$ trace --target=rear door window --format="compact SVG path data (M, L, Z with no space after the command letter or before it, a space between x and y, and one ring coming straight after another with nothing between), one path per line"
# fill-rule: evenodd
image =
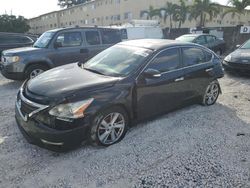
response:
M25 37L20 37L20 39L19 39L21 43L32 43L33 41L33 40L29 38L24 36Z
M165 50L157 55L153 61L150 65L149 68L155 69L161 72L166 72L171 71L177 69L181 67L180 59L179 50L178 48L172 48L174 49L169 49Z
M119 42L121 42L121 36L119 31L113 30L102 30L102 43L105 44L115 44Z
M98 31L86 31L85 34L87 43L90 45L100 45L101 43L100 36Z
M56 40L56 42L61 44L61 47L69 47L80 46L82 43L82 37L80 32L69 32L65 33L59 34Z
M211 61L212 55L210 53L203 50L199 48L193 47L187 47L182 49L183 53L183 62L185 66L190 66L199 64L204 63L209 61L209 57Z
M13 36L15 35L11 36L5 35L6 36L2 35L4 36L0 36L0 44L16 44L29 43L33 41L29 39L29 38L21 36Z
M206 36L207 42L210 43L214 43L216 41L216 37L214 36L208 36L210 35Z
M195 43L202 45L206 44L207 43L206 40L205 36L199 36L195 41Z

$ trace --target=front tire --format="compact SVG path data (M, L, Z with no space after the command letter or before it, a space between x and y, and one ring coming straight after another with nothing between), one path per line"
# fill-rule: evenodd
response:
M202 100L202 104L205 106L210 106L216 103L217 100L220 93L220 88L219 83L216 79L215 81L211 82L207 87L202 98L203 98Z
M30 66L29 66L26 71L25 75L27 79L32 79L39 75L40 74L46 71L47 69L48 71L48 67L40 64L35 64Z
M91 128L91 132L90 134L91 140L95 145L108 146L112 145L122 140L124 137L127 131L128 123L129 120L128 116L126 112L123 108L116 106L117 107L112 107L99 113L94 120Z

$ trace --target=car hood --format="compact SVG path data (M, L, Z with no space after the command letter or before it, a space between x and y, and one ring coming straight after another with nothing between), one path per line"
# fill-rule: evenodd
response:
M16 48L3 51L3 55L6 56L21 55L23 55L29 53L38 52L42 52L40 51L45 49L41 48L27 47L26 47L22 47L20 48Z
M28 91L36 95L43 96L47 98L51 98L66 97L73 94L80 90L84 93L91 91L113 86L121 78L115 77L111 77L105 76L88 71L79 67L77 63L74 63L49 70L40 75L35 78L28 81L27 86Z
M231 54L232 58L236 60L250 60L250 49L238 49L232 53ZM250 64L250 61L249 62Z

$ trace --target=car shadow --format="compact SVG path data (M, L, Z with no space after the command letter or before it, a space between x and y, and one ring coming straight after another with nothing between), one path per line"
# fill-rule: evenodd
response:
M127 134L121 142L109 147L107 147L92 145L88 140L80 145L73 148L67 150L55 151L53 152L58 152L63 155L67 155L70 153L76 153L87 148L96 152L104 150L104 151L111 147L117 147L114 145L125 144L133 140L137 140L132 137L140 137L140 140L143 140L143 134L150 132L150 129L153 129L153 133L155 129L159 129L163 131L168 131L173 132L177 129L193 129L197 128L202 129L203 128L198 126L207 126L197 124L196 119L201 117L201 115L205 117L204 121L208 120L206 125L210 126L214 123L217 124L217 122L208 123L210 119L215 121L218 117L229 117L235 122L239 122L235 126L231 131L233 131L232 136L236 137L240 135L247 135L250 139L250 124L246 122L237 115L236 111L228 106L218 103L214 105L210 106L204 106L197 104L186 104L181 107L167 113L153 116L153 117L138 121L139 122L133 122L129 129ZM194 122L194 126L190 124L190 127L185 127L185 125L179 122L185 122L187 119ZM227 129L226 125L224 121L218 126L222 127L211 127L217 129ZM155 135L149 135L153 138L157 138L161 137L157 133L161 134L161 131L157 131Z

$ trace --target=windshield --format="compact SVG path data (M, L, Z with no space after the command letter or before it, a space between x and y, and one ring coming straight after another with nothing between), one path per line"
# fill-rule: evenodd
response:
M84 69L108 76L125 76L133 72L134 71L142 65L147 56L151 54L152 52L153 51L147 49L135 47L127 46L118 45L111 47L100 53L96 56L84 64Z
M193 40L197 37L195 36L182 36L178 38L175 40L186 42L193 42Z
M33 46L37 48L46 48L48 45L50 41L54 35L54 32L46 32L42 34L39 38L34 44Z
M250 40L249 40L241 46L241 49L250 49Z

